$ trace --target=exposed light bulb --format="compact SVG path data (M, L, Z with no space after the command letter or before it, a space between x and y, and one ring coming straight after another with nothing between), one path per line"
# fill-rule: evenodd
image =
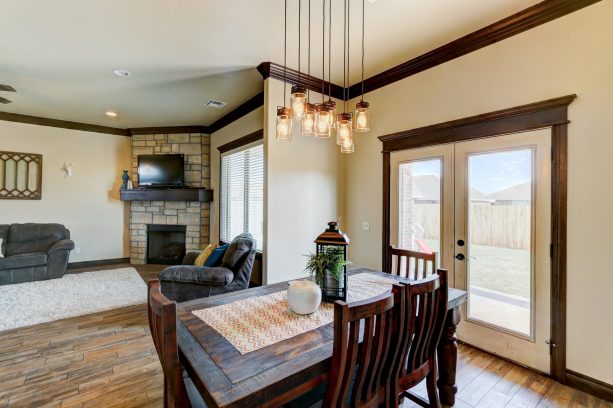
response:
M304 117L305 113L305 109L307 101L306 96L306 89L302 86L296 85L291 88L291 99L292 115L295 120L300 120Z
M314 134L315 130L315 107L313 104L307 103L305 109L305 114L301 124L301 130L303 135L310 136Z
M315 121L315 137L320 138L326 138L330 137L329 119L330 113L326 108L324 103L317 106Z

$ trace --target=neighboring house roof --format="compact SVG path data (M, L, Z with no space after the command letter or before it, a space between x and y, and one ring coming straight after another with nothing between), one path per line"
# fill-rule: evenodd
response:
M500 190L486 195L485 198L494 201L527 201L531 200L531 183L532 182L528 181L523 183Z

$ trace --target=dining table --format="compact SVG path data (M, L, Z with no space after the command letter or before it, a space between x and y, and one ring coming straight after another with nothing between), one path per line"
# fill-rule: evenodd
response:
M331 362L333 346L333 326L332 322L279 341L271 340L272 344L243 353L225 337L197 315L208 308L214 311L234 303L245 308L244 313L248 312L249 305L241 302L250 299L254 302L288 290L288 282L281 282L177 304L177 338L181 363L208 407L279 407L320 386L327 378ZM467 298L466 292L453 288L448 288L448 311L444 328L437 352L439 377L437 383L442 404L453 407L457 391L456 380L457 346L456 329L461 319L461 307ZM349 277L364 273L405 283L411 280L386 273L364 268L351 268L348 272ZM233 318L240 317L241 310L235 311ZM218 313L217 320L226 318L223 313Z

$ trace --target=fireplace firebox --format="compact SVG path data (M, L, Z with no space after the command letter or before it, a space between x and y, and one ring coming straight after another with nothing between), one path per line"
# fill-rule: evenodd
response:
M147 226L147 255L146 259L148 264L155 264L176 265L181 264L186 252L186 226L180 225L157 225L151 224Z

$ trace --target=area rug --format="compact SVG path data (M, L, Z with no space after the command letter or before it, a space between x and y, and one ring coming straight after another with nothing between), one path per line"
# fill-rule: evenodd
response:
M0 331L12 329L93 313L139 304L146 303L146 284L134 268L122 268L118 269L70 274L58 279L0 286Z

